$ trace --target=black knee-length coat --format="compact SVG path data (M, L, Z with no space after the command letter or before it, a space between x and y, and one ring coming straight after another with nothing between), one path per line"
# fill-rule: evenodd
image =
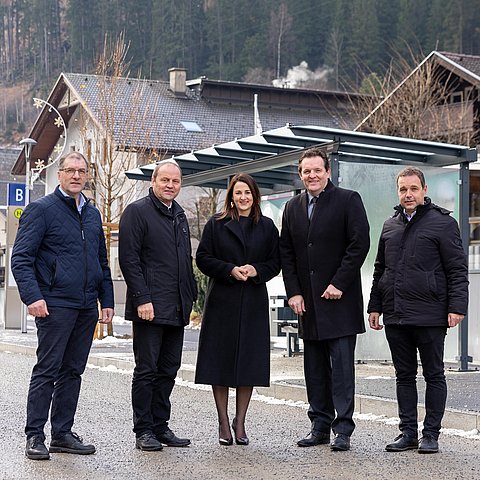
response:
M358 334L365 332L361 275L361 267L369 250L369 226L365 209L360 196L356 191L335 187L330 180L324 191L319 196L310 223L307 216L307 192L302 192L287 203L284 210L280 243L283 277L288 298L297 295L303 295L306 311L299 319L299 334L305 340L323 340ZM343 292L341 300L327 300L320 297L330 283Z
M272 220L262 216L256 225L251 218L242 218L238 221L230 218L218 220L218 216L214 216L206 223L196 256L197 266L204 274L210 277L201 329L195 379L196 383L234 387L239 386L268 386L270 374L270 348L269 309L266 282L278 274L280 269L279 248L279 233ZM235 280L230 274L232 268L251 263L259 274L254 278L249 278L246 282ZM244 221L248 225L239 225Z

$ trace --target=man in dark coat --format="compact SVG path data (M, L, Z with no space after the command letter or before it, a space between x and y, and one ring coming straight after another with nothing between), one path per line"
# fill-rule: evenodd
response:
M400 203L395 209L395 214L384 223L379 243L368 310L370 328L377 330L383 329L378 320L383 313L383 321L396 373L396 382L401 434L391 443L386 446L386 450L395 452L418 448L419 453L438 453L438 439L446 402L447 389L443 361L445 336L448 327L454 327L463 319L468 307L468 266L457 223L450 215L449 211L433 204L426 195L427 189L423 172L416 168L406 168L397 175L397 189ZM419 353L426 385L425 404L426 413L423 426L422 439L418 441L417 395L416 380L418 366L417 361L417 349Z
M12 269L22 301L27 305L29 315L35 316L38 337L37 362L33 369L27 401L27 420L25 430L27 438L26 455L29 459L42 460L49 458L49 452L59 452L79 454L91 454L95 452L94 445L85 445L80 437L71 431L79 397L81 382L99 315L97 301L101 303L103 323L111 322L114 312L113 286L109 269L100 213L82 193L88 176L88 162L79 152L73 152L60 159L58 175L59 185L54 192L28 205L20 219L19 227L12 254ZM50 411L52 437L49 450L45 446L44 428Z
M299 317L299 332L304 344L304 366L311 427L310 433L297 443L301 448L330 443L330 429L335 435L331 445L332 450L348 450L355 425L353 420L355 380L354 375L354 353L357 334L365 332L360 269L369 250L369 226L362 200L357 192L336 187L331 183L328 157L322 149L312 148L304 152L299 162L298 172L307 190L289 201L284 209L280 246L283 275L289 305Z
M181 362L184 328L188 323L193 303L196 297L196 287L192 267L192 257L189 228L184 211L175 200L181 189L181 169L174 160L165 160L157 164L152 176L152 185L147 196L127 206L120 221L119 238L119 261L127 286L125 318L133 321L133 344L135 363L132 385L133 422L137 449L149 451L161 450L163 445L182 447L191 444L189 439L177 437L168 426L171 410L170 397Z

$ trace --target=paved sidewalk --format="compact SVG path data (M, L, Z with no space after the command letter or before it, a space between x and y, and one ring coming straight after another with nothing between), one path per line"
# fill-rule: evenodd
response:
M357 363L356 368L356 413L382 415L388 417L397 417L397 408L395 397L395 386L394 371L391 363L370 361L366 363ZM449 393L447 401L447 409L443 423L443 427L468 431L480 430L480 370L459 373L453 365L446 370ZM271 361L271 387L256 388L258 393L280 399L306 402L303 372L303 356L288 357L285 350L278 348L272 348ZM119 369L132 370L134 365L131 338L108 337L101 341L94 341L88 363L98 366L114 366ZM0 324L0 351L8 351L30 355L35 355L36 341L36 334L33 322L29 322L28 333L24 334L15 330L5 330ZM197 352L193 345L184 346L181 370L179 370L178 377L187 381L193 381ZM424 402L424 378L418 375L419 401ZM423 418L423 409L420 407L419 417Z

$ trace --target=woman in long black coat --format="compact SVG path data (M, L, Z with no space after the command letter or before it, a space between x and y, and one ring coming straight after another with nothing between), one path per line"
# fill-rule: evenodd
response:
M223 211L210 219L205 226L196 257L197 266L206 275L210 277L201 329L195 379L196 383L212 385L219 421L219 441L221 445L231 445L233 441L228 418L228 399L229 387L236 387L236 414L232 424L237 444L245 445L249 443L245 431L245 418L254 386L268 386L270 374L270 343L268 298L266 282L278 274L280 269L278 242L278 231L272 220L262 215L260 207L260 193L257 185L251 176L239 172L231 181L227 192Z

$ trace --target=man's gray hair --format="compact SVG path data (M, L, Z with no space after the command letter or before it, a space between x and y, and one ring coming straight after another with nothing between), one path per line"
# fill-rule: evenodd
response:
M63 156L62 157L59 161L58 165L58 169L61 170L63 167L66 159L72 157L85 161L87 171L89 166L87 160L84 155L77 151L72 151Z
M157 163L155 167L152 175L152 179L155 179L158 173L158 170L163 166L169 164L176 166L179 170L182 178L182 171L180 166L173 158L169 158L161 161Z

